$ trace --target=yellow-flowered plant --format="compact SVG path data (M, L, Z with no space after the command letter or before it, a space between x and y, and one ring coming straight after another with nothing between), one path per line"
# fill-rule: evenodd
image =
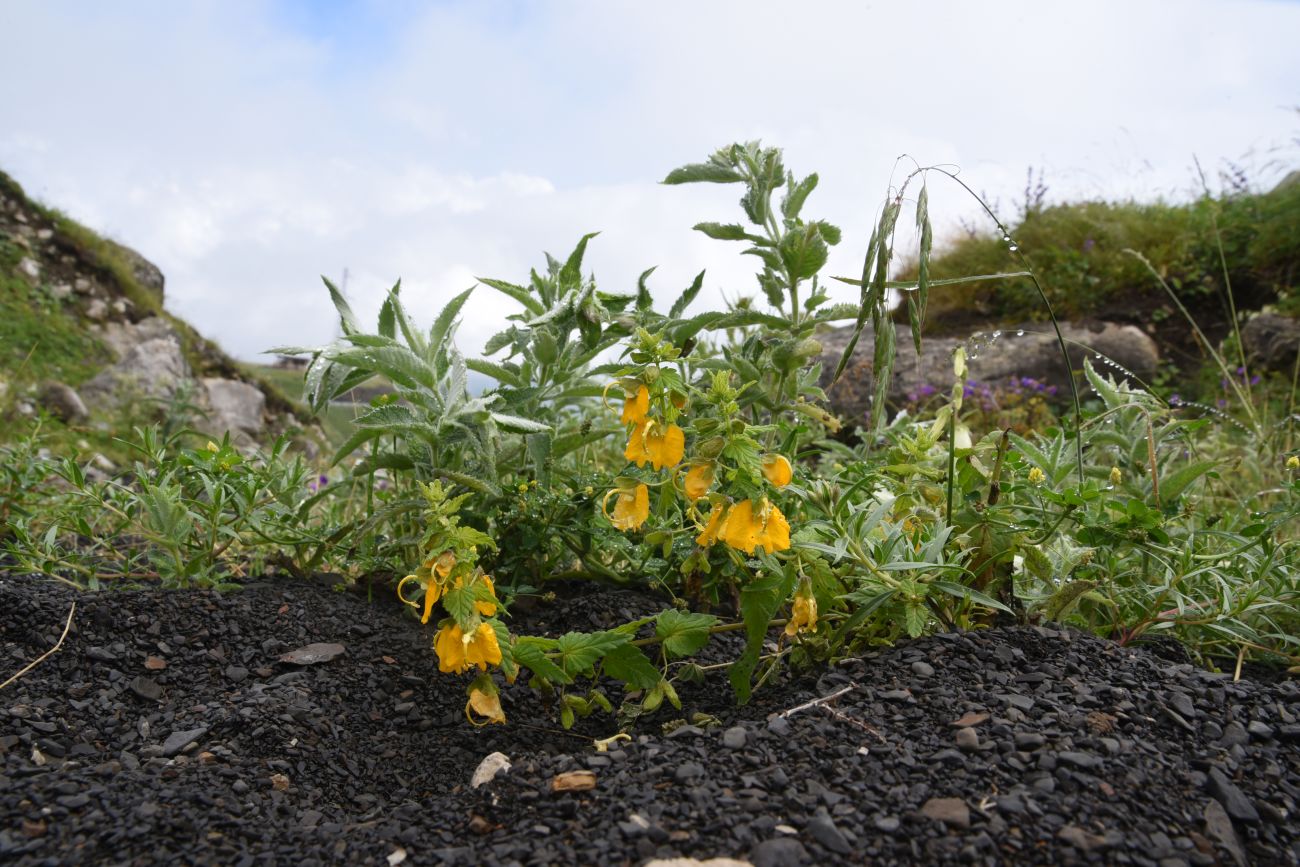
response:
M482 673L469 687L465 714L473 722L505 722L498 695L488 670L500 667L509 680L517 674L513 661L505 657L501 646L509 641L509 633L497 617L501 607L492 578L477 565L480 548L495 549L492 537L474 528L461 526L458 512L468 494L450 498L440 482L436 481L421 486L427 505L425 513L426 527L420 544L425 556L419 568L399 581L397 590L400 600L421 612L421 623L429 623L435 605L441 602L447 616L442 619L433 641L441 672L460 674L474 669Z

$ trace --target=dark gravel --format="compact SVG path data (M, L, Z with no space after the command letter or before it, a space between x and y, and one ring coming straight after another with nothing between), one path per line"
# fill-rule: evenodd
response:
M463 681L437 673L429 633L395 603L306 583L259 584L235 593L128 591L76 596L59 584L13 575L0 578L0 679L52 647L76 598L74 626L61 650L0 693L0 861L21 864L642 864L654 858L731 856L758 865L841 864L1067 864L1204 865L1300 864L1300 683L1241 681L1195 669L1167 645L1154 653L1049 628L1012 628L923 639L766 689L746 708L733 707L721 679L680 690L686 707L642 720L634 739L597 753L591 740L616 731L608 716L581 721L578 733L563 733L542 701L520 685L503 691L510 725L475 729L465 723ZM590 629L656 610L655 601L630 592L606 592L516 614L519 631ZM514 765L478 790L468 784L481 759L500 750ZM343 645L335 658L302 666L280 657L313 644ZM553 779L570 771L594 771L595 789L555 793ZM842 690L837 698L781 717L779 713ZM673 716L693 723L665 732Z

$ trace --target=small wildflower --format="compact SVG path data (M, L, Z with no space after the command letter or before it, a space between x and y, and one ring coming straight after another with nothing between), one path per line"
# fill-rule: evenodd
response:
M717 537L736 549L752 554L757 547L762 546L768 554L790 548L789 523L778 508L765 499L760 502L756 508L753 501L747 499L738 503L730 509Z
M1040 485L1045 482L1045 474L1041 468L1035 466L1030 469L1028 475L1028 480L1031 484Z
M783 487L791 482L793 476L792 467L789 460L780 454L770 454L764 456L762 462L762 472L766 479L776 487Z
M1287 469L1294 470L1300 470L1300 456L1292 455L1287 459L1286 464Z
M784 630L786 635L793 637L799 632L806 631L816 631L818 610L815 598L807 588L803 588L799 594L795 596L792 607L792 614Z
M621 530L636 530L647 520L649 513L648 487L644 484L637 484L633 487L629 485L612 489L605 496L602 509L615 527ZM611 496L617 496L612 515L607 509L607 503Z
M1119 485L1122 481L1123 476L1121 470L1117 467L1112 467L1109 476L1110 483L1113 485Z
M697 500L706 495L714 481L714 468L713 463L695 463L686 474L684 481L684 488L687 498L692 501Z
M495 723L506 723L506 718L501 705L499 693L489 676L484 676L475 680L469 690L469 698L465 708L466 717L474 725L479 726Z
M434 649L439 658L439 670L444 673L463 673L476 664L483 671L490 665L499 665L503 658L495 631L488 623L481 623L471 635L466 636L458 624L451 623L442 627L435 638Z
M209 452L216 453L220 451L220 447L214 442L210 440L206 443L206 448Z
M649 393L646 385L640 385L635 395L625 398L624 405L621 416L621 421L625 424L640 423L646 419L649 408Z
M636 423L624 453L625 459L643 467L648 460L656 470L674 466L682 460L684 453L684 431L675 424L669 424L666 429L653 420L646 419Z

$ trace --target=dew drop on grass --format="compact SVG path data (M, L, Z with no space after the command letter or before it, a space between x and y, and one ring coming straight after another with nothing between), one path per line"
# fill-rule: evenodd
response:
M1018 337L1022 337L1025 335L1025 331L1022 329L1018 330L1017 329L1016 336Z
M1011 243L1009 246L1009 251L1014 252L1018 251L1019 247L1015 243Z

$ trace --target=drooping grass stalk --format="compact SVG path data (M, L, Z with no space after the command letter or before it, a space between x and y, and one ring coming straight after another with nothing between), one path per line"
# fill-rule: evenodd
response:
M1247 364L1239 327L1234 295L1221 234L1217 221L1217 204L1212 197L1203 171L1198 159L1193 158L1195 163L1209 209L1212 230L1223 276L1225 297L1229 308L1230 322L1237 348L1240 367L1244 374L1248 373ZM1248 375L1243 376L1247 397L1251 397L1251 389Z
M1237 377L1230 372L1228 365L1220 353L1215 349L1194 318L1166 281L1143 254L1130 248L1125 248L1122 252L1132 256L1140 261L1165 291L1180 312L1188 322L1199 340L1219 368L1223 378L1232 389L1243 406L1249 418L1254 435L1262 438L1262 431L1253 403L1242 390Z

